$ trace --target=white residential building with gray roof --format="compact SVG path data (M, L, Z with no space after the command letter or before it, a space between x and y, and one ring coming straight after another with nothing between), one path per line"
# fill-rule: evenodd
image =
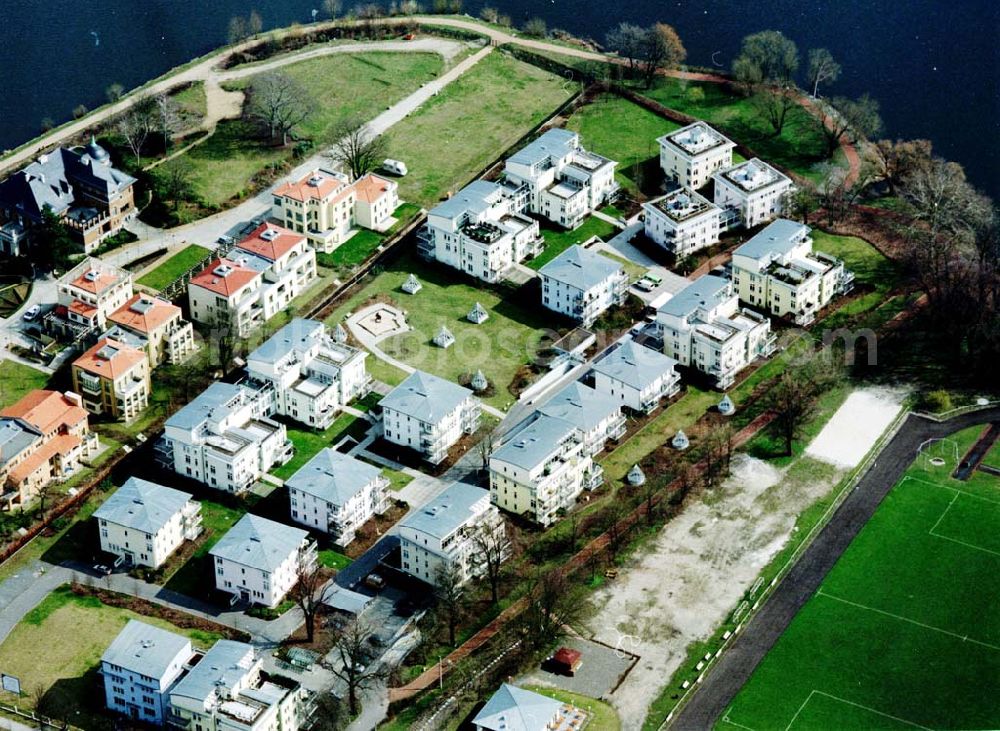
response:
M648 414L657 408L663 399L669 398L678 392L680 387L680 378L675 369L677 360L635 342L630 335L626 335L596 358L592 366L595 389L608 395L635 411Z
M382 409L383 435L387 441L415 450L432 464L438 464L447 457L448 450L466 434L472 434L478 429L481 405L470 390L434 375L416 370L379 402Z
M482 531L492 537L499 536L504 524L496 507L491 503L490 492L476 486L455 482L422 507L408 514L398 525L401 550L401 566L403 571L434 586L444 566L454 566L461 584L484 573L485 562L475 537Z
M156 447L158 459L178 473L217 489L232 493L243 493L275 465L288 461L293 447L287 437L286 427L268 417L272 406L272 398L267 389L256 390L243 385L216 382L166 421L163 437Z
M384 513L389 507L389 480L383 476L381 469L331 448L327 448L320 451L284 483L289 492L291 518L296 522L329 535L336 545L345 546L354 540L357 529L374 516Z
M581 715L578 709L569 710L563 702L504 682L471 721L475 731L567 731L580 727L577 715Z
M538 270L542 280L542 304L549 309L575 319L588 328L602 314L612 306L623 305L628 295L628 277L622 266L606 256L578 245L572 245Z
M246 370L251 382L267 387L273 402L273 412L317 429L327 429L343 406L368 392L371 382L365 364L367 352L335 340L322 322L298 318L284 326L248 356Z
M239 600L271 607L277 606L297 582L300 568L311 566L317 559L315 544L306 531L248 513L243 516L220 540L210 551L215 572L215 585L220 591L231 594Z
M156 569L186 540L194 540L202 531L200 505L187 493L131 476L124 484L113 493L93 514L98 527L101 550L122 558L127 564L147 566Z
M168 719L168 689L185 670L194 653L190 641L185 637L134 619L129 621L102 655L101 668L107 708L113 712L152 726L165 725Z
M660 165L666 177L685 187L696 190L706 185L716 171L730 167L735 144L705 122L700 120L657 139L660 149Z
M758 357L766 357L773 352L775 345L769 319L749 309L741 309L731 281L714 275L704 275L676 294L657 311L657 320L665 354L683 365L704 373L712 379L718 388L725 389L733 384L738 373Z
M739 218L745 227L750 228L772 219L781 214L784 196L794 187L791 179L770 165L758 158L753 158L727 169L718 171L713 175L714 183L714 203L722 209L732 209L738 212Z
M682 258L718 242L721 228L721 209L696 192L686 188L678 188L672 192L643 204L645 215L644 230L647 237L664 248L675 257Z
M567 421L575 426L582 434L586 452L591 455L596 455L604 449L608 440L617 440L624 436L626 428L621 403L609 395L598 391L579 381L575 381L559 391L538 409L540 413Z

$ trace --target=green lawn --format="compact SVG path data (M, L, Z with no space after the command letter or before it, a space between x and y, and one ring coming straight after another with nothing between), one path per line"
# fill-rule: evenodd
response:
M138 284L160 291L166 287L199 263L211 253L209 249L195 244L190 244L170 257L154 269L137 280Z
M657 193L663 177L659 164L659 146L656 138L675 130L681 126L623 98L612 94L603 94L594 102L580 108L567 121L566 127L580 133L584 147L618 162L616 177L622 186L632 192L639 190L651 195Z
M501 53L493 52L415 112L392 128L389 133L390 147L388 157L406 161L410 173L400 180L400 194L403 199L431 207L447 192L454 192L469 182L476 174L571 96L577 87L532 65L517 61Z
M936 468L919 459L884 501L750 679L727 712L718 728L829 728L868 727L995 728L1000 726L1000 707L994 702L1000 692L1000 616L995 603L1000 583L1000 479L963 483L949 477L955 462ZM955 437L961 453L983 430L978 426Z
M409 203L403 203L393 212L397 222L390 230L383 234L370 230L362 229L353 235L350 239L330 253L317 253L317 261L319 265L332 269L357 266L366 259L390 236L397 230L413 219L420 211L420 206Z
M49 375L34 368L9 359L3 359L0 363L0 404L5 407L14 403L31 391L37 389L43 389L47 386Z
M591 716L587 728L598 729L602 731L618 731L621 727L621 723L617 713L611 705L602 701L583 695L559 689L534 685L525 685L525 689L575 706L591 713Z
M856 288L860 295L850 302L838 308L837 312L823 320L822 325L829 328L834 328L861 314L865 313L878 307L886 301L889 293L899 281L901 272L896 264L883 255L869 243L857 237L839 236L813 229L814 249L844 259L846 267L856 274Z
M326 567L335 569L339 571L350 565L354 561L347 556L331 549L323 549L318 552L318 559L320 564Z
M295 448L293 457L285 464L275 468L270 472L276 477L285 481L324 448L331 446L345 436L350 435L360 440L369 427L369 422L345 412L340 414L328 428L322 431L311 430L307 428L289 427L287 433ZM368 362L374 359L370 356Z
M199 123L205 117L207 109L206 95L203 82L197 80L185 88L171 95L171 97L177 106L177 111L183 121L191 125Z
M565 250L574 244L581 244L596 236L605 241L617 234L618 228L605 220L591 216L575 229L567 230L546 223L542 225L541 232L545 242L545 248L538 256L526 263L527 267L538 270Z
M621 265L629 277L630 282L635 282L643 278L649 270L621 256L616 255L602 249L599 254Z
M190 559L171 576L167 577L165 588L189 596L203 598L209 596L214 588L213 569L209 552L222 537L243 515L244 511L203 499L200 501L204 535L202 542L195 551Z
M25 695L17 701L19 705L35 706L35 690L44 689L43 708L60 712L67 711L74 725L83 728L110 728L112 723L98 712L103 706L103 695L97 696L96 688L103 686L97 673L102 653L131 618L189 637L196 646L206 648L220 637L203 631L181 629L159 618L142 616L128 610L104 605L95 597L78 597L65 585L52 592L16 626L0 647L0 661L5 673L19 678Z

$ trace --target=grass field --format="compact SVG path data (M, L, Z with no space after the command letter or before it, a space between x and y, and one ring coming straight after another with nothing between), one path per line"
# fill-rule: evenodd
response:
M1000 480L980 472L967 483L949 477L955 461L938 468L919 458L873 516L749 680L717 728L741 728L997 728L1000 724L1000 618L995 599L1000 590ZM960 455L979 437L981 426L954 436Z
M31 367L9 359L3 359L0 363L0 406L10 406L32 390L45 388L49 379L48 374Z
M212 572L211 558L208 553L222 537L243 515L242 511L204 499L200 500L204 534L205 538L188 561L171 576L167 577L165 588L189 596L203 598L209 595L215 585L211 582Z
M195 244L191 244L173 255L154 269L137 280L138 284L160 291L200 262L210 253L209 249Z
M530 268L538 270L565 250L574 244L581 244L596 236L606 241L617 233L618 229L612 224L591 215L579 226L572 230L567 230L546 224L542 225L541 232L545 242L545 248L538 256L525 264Z
M401 203L393 213L397 221L387 232L381 233L365 229L361 229L348 240L330 253L321 252L317 254L317 261L319 265L332 269L350 268L361 264L370 255L390 236L420 213L420 206L409 203Z
M571 704L581 709L590 711L591 715L588 728L599 729L603 731L617 731L622 727L618 715L612 706L605 702L586 696L559 689L544 686L528 685L524 689L558 700L563 703Z
M322 431L316 431L305 428L289 427L287 433L295 448L293 457L285 464L275 468L270 472L276 477L285 481L289 478L315 455L323 449L331 446L349 434L359 440L363 437L369 426L368 422L349 413L344 412L338 416L328 428ZM372 356L367 361L373 360Z
M472 179L478 172L569 98L577 87L536 67L495 52L481 60L470 70L389 131L389 157L406 161L410 173L399 181L402 199L430 207L449 191L454 192Z

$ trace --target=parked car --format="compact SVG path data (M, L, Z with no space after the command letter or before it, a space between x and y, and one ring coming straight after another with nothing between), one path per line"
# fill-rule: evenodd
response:
M23 319L26 321L31 321L35 319L39 314L41 309L40 305L36 304L29 308L23 315Z
M366 577L363 583L367 587L377 591L383 589L386 584L385 579L380 574L373 572Z
M108 566L103 564L98 564L93 566L94 571L99 575L104 576L110 575L112 573L112 569Z
M405 163L394 159L385 159L382 164L382 169L399 176L404 176L408 174L408 169Z

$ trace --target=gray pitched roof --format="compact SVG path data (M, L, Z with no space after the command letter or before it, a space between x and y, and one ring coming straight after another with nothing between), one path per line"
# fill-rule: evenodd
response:
M131 477L94 512L94 517L128 528L147 533L154 534L166 524L170 518L183 508L192 497L190 494L138 478Z
M543 731L562 708L562 702L518 687L505 682L491 697L473 720L474 725L492 731Z
M301 318L296 318L280 329L266 341L248 355L248 361L261 361L274 364L295 350L304 351L325 334L325 326L320 321Z
M218 382L213 382L209 387L167 420L165 425L188 430L195 429L207 420L217 418L224 412L229 410L229 402L244 392L248 396L254 393L249 389L240 385Z
M343 505L360 492L382 473L379 468L330 448L326 448L320 451L298 470L285 483L286 487L300 491L336 505Z
M432 216L439 216L453 220L462 218L467 214L474 216L481 214L491 207L493 198L502 187L496 183L484 180L476 180L462 189L450 199L435 206L427 215Z
M528 417L521 425L506 436L504 444L493 452L491 457L527 470L535 468L549 457L559 444L574 433L578 429L574 425L563 419L536 412L533 416Z
M779 254L787 254L795 247L810 230L807 226L801 223L782 218L775 220L735 250L733 255L739 255L754 259L758 259L772 253Z
M668 371L673 370L678 362L660 352L635 343L631 338L625 338L593 364L593 370L636 389L644 388Z
M574 245L565 250L539 270L541 275L583 291L587 291L603 282L609 277L622 270L622 266L613 260L596 252L584 248L578 245Z
M162 679L174 658L186 650L190 651L190 641L181 635L132 619L120 632L102 656L102 661L121 667L129 671L153 678Z
M41 433L36 429L20 419L5 417L0 417L0 466L5 465L34 443L41 438Z
M440 419L451 413L474 393L468 389L436 376L422 371L416 371L378 402L383 409L390 409L424 422L436 423Z
M714 275L703 275L676 294L657 311L670 315L683 318L688 316L701 306L713 307L729 297L730 281L724 278Z
M437 538L445 538L466 522L472 515L472 506L489 495L488 491L481 488L463 483L455 482L417 511L412 512L399 523L400 528L408 528L426 533Z
M292 554L298 551L309 535L306 531L273 521L248 513L241 518L220 540L210 551L210 555L262 570L270 571L276 569Z
M549 130L510 157L508 161L516 164L531 165L537 164L551 158L561 159L576 149L577 134L572 131L560 128L554 128Z
M620 410L620 405L615 399L578 381L575 381L562 389L539 409L541 413L565 420L584 431L588 431L596 427L612 414Z
M253 660L252 645L230 640L219 640L201 659L170 691L171 696L181 696L204 703L218 687L231 688L236 685L249 669Z

